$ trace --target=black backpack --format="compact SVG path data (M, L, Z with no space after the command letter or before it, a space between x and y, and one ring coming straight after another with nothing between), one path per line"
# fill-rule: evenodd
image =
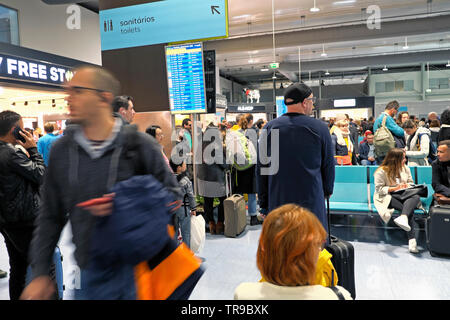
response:
M428 161L431 166L431 163L437 159L437 149L434 143L433 143L430 135L426 133L420 133L422 134L418 134L418 138L416 144L416 145L419 151L420 149L420 143L421 137L425 134L429 136L429 148Z

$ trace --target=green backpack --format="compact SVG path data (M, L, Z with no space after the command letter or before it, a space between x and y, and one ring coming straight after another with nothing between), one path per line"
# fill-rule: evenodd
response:
M374 142L373 142L375 149L375 153L378 157L383 156L385 156L391 149L395 147L395 141L393 136L389 129L386 126L387 115L383 118L382 125L375 133L374 136Z

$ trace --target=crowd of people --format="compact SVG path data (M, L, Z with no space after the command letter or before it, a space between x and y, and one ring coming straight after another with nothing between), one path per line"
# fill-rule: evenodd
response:
M310 117L315 99L311 89L301 82L286 88L284 99L288 113L269 122L259 120L254 124L252 114L240 114L234 122L211 123L195 137L191 119L184 119L170 155L165 154L163 147L164 132L157 124L149 126L143 134L131 125L135 114L133 97L120 96L120 82L106 70L100 67L87 66L79 68L66 87L71 123L61 135L55 135L52 124L45 124L46 135L36 142L32 134L24 129L21 116L13 111L0 112L0 227L10 258L10 299L46 299L52 297L55 288L49 274L52 255L65 224L71 221L76 262L80 268L82 290L75 290L75 299L136 299L132 265L119 261L108 266L100 266L92 261L92 237L97 227L114 212L114 193L109 192L113 185L137 175L153 175L176 201L160 204L170 214L175 233L188 247L190 242L190 217L203 211L210 234L222 234L224 230L224 201L229 193L246 195L250 225L264 224L257 254L257 263L265 282L243 285L236 289L235 299L350 299L349 293L342 287L332 290L319 286L315 279L316 265L330 229L326 215L325 199L333 194L335 165L380 165L376 173L375 205L383 221L388 223L395 208L402 214L393 221L408 233L409 251L417 252L411 213L421 204L418 196L402 200L391 194L413 182L408 165L429 165L429 146L436 138L438 160L433 162L433 188L450 197L450 188L446 170L450 162L450 146L445 125L450 125L450 109L438 116L431 112L428 121L418 121L403 112L395 119L398 109L397 101L391 102L377 119L356 123L346 115L339 115L326 125L321 120ZM396 144L383 155L377 149L377 128L388 127ZM76 205L93 198L102 198L101 202L82 207ZM26 270L30 264L32 271L31 282L25 287ZM202 198L203 210L199 210L197 196ZM203 158L207 152L218 162ZM217 200L217 219L214 214L214 201ZM199 151L202 155L200 163L195 161ZM362 133L365 139L358 145L358 138ZM193 186L193 180L197 180L197 195ZM441 130L430 130L438 125Z
M392 136L393 146L405 150L407 159L407 164L411 166L430 166L437 156L437 147L440 141L450 138L450 109L445 110L440 116L435 112L430 112L427 119L423 118L419 119L415 115L411 115L406 111L399 112L399 103L395 100L388 103L384 111L375 120L373 117L356 120L352 119L346 114L339 114L335 117L329 119L321 118L329 127L332 136L335 161L336 165L380 165L388 151L377 146L376 131L383 126L387 128Z

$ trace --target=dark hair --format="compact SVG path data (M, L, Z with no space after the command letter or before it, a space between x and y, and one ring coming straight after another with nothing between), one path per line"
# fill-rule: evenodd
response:
M157 125L153 125L149 126L146 130L146 133L154 137L155 139L156 137L156 129L161 129L161 127Z
M395 100L390 102L386 105L385 110L397 109L396 110L399 108L399 103Z
M188 124L191 119L189 118L185 118L184 120L183 118L182 125L183 129L184 127L184 126Z
M264 124L264 120L263 119L259 119L255 124L258 128L259 129L261 129L263 124Z
M247 120L247 121L249 124L252 120L253 122L253 115L249 113L244 115Z
M19 120L20 122L21 116L17 113L13 111L7 110L6 111L0 112L0 135L1 137L6 136L11 129L16 125Z
M52 123L48 122L44 125L44 128L45 132L50 133L52 133L54 130L54 125Z
M113 101L112 104L113 110L114 112L118 112L120 108L124 108L124 109L128 110L129 106L129 101L134 102L133 98L130 96L123 95L121 96L116 96Z
M450 150L450 140L443 140L439 142L439 146L446 145Z
M171 168L174 173L177 173L177 168L181 166L182 166L185 161L184 158L182 162L177 164L173 162L172 158L170 158L169 163Z
M415 122L411 120L407 120L407 121L403 123L402 128L405 129L413 129L417 127Z
M450 125L450 108L448 108L444 110L441 115L441 124L443 124Z
M430 129L431 127L435 127L439 128L440 127L440 123L439 120L432 120L430 123Z

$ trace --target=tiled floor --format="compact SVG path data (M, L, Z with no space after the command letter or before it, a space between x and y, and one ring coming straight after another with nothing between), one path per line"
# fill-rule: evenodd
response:
M450 299L450 258L432 258L426 248L423 230L419 232L419 244L420 254L414 255L408 252L405 232L397 228L385 228L380 225L378 217L338 217L334 216L333 221L332 233L341 238L352 242L355 248L355 274L357 299L368 300L388 299L386 300L411 299ZM258 281L260 276L256 266L256 251L261 230L261 226L248 226L246 231L237 238L228 238L221 236L207 234L206 244L200 256L205 258L204 266L205 273L198 283L190 298L194 300L226 300L233 299L233 293L238 284L245 281ZM65 294L65 299L71 299L72 294L70 289L74 271L73 248L70 227L66 227L60 241L60 247L64 257L63 263L66 289ZM0 269L8 270L8 258L3 239L0 238ZM0 299L8 299L8 278L0 279Z

